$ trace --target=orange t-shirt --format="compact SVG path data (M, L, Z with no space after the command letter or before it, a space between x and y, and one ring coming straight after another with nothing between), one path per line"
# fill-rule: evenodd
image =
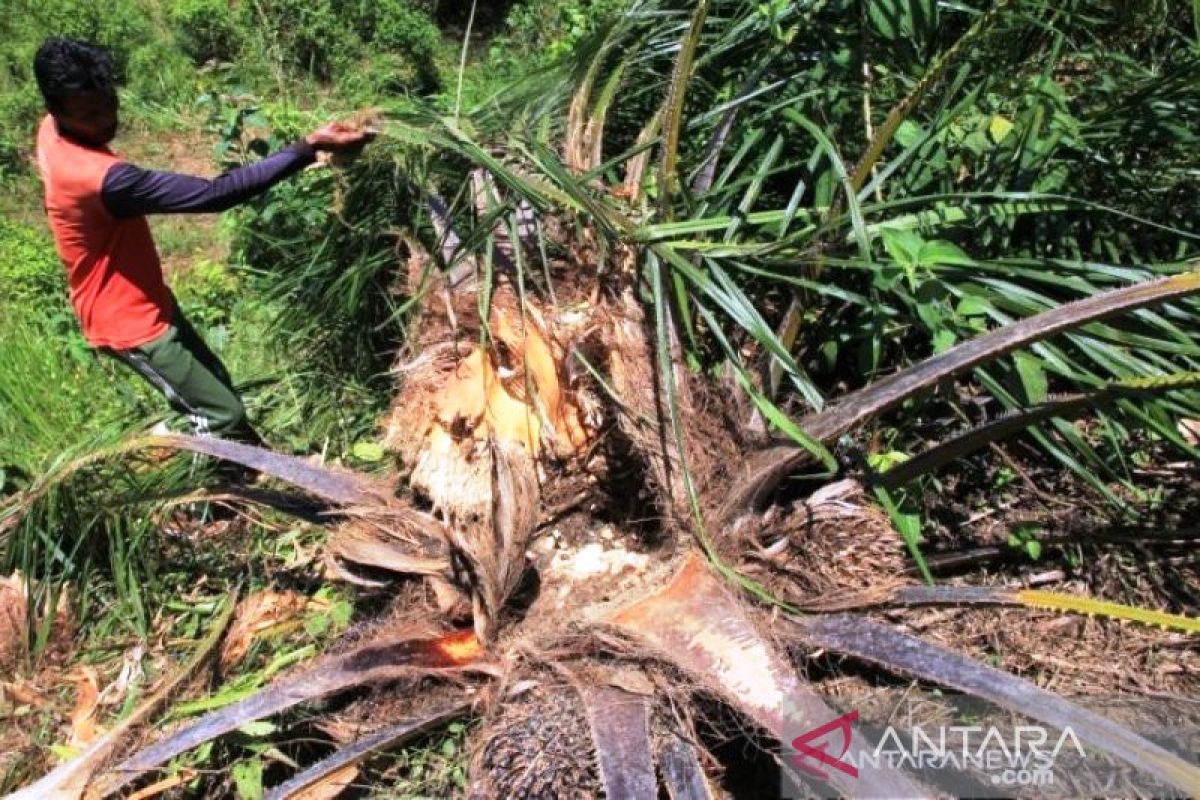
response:
M129 349L149 342L168 330L174 302L166 285L159 257L145 216L119 219L108 212L101 197L103 181L110 167L124 161L106 147L92 148L61 136L52 117L47 115L40 125L37 140L37 161L45 192L45 208L59 254L67 270L70 298L85 337L91 346Z

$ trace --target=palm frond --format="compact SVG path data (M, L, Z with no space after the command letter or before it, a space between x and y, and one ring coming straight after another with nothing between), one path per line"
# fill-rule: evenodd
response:
M454 670L479 659L481 652L473 633L467 632L431 639L402 639L385 643L377 642L326 660L321 664L275 684L249 697L209 713L123 761L102 777L103 795L117 792L144 774L178 755L252 721L275 714L297 705L367 683L396 678L418 671Z
M649 725L649 704L645 698L615 687L598 687L584 691L584 702L606 797L652 800L658 796Z
M469 702L452 703L419 717L390 724L375 732L361 738L321 760L265 793L264 800L285 800L299 796L307 789L342 770L349 768L380 751L398 746L416 737L426 734L451 721L464 715L470 708Z

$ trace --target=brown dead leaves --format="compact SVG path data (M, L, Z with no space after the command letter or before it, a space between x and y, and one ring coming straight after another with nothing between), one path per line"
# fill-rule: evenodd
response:
M97 714L100 697L99 677L96 668L87 664L79 667L71 674L75 685L75 702L69 718L71 732L68 744L72 748L81 749L92 742L104 730L98 725Z
M295 628L303 622L298 618L311 607L318 609L322 606L322 601L314 600L292 591L263 590L248 596L240 602L235 612L234 620L225 638L220 657L220 666L223 673L240 662L247 654L255 638L266 635L276 635Z
M357 777L360 769L352 763L325 776L301 790L290 795L290 800L330 800L340 795Z
M36 625L39 618L45 620L48 605L36 610L30 609L29 590L25 579L18 571L9 576L0 578L0 705L23 706L42 708L52 704L48 696L51 688L58 683L63 664L71 658L76 627L66 592L59 593L50 626L50 638L39 661L37 674L20 674L22 667L28 665L31 634L31 618Z
M129 795L125 800L149 800L160 795L168 790L184 784L194 779L197 775L197 771L189 768L182 768L176 773L153 783Z
M25 582L19 573L14 572L11 576L0 578L0 673L10 673L26 659L29 635L28 624L28 596Z

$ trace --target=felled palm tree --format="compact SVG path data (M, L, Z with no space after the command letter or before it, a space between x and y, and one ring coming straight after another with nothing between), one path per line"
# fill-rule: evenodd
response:
M921 256L895 231L930 231L971 218L978 225L1087 205L1037 193L931 193L888 202L870 199L888 181L917 181L915 162L935 134L910 139L893 162L880 162L892 138L964 50L995 24L1013 24L1001 2L935 58L876 132L853 172L777 68L822 7L767 11L753 4L700 2L686 13L640 3L582 57L569 92L515 93L503 138L478 133L464 122L411 111L393 116L389 131L448 156L443 174L460 174L463 188L453 212L431 191L429 246L407 240L407 295L419 299L412 356L397 365L399 390L385 424L385 443L404 470L391 481L331 470L246 445L184 437L157 437L150 442L233 460L299 486L333 506L330 563L348 581L386 586L380 571L426 582L442 634L385 633L182 727L92 781L93 795L115 792L178 754L260 717L371 682L427 687L396 707L397 721L294 776L269 796L287 797L374 751L465 713L484 717L467 787L469 795L658 797L660 781L673 798L711 797L710 760L699 749L693 721L696 698L716 699L770 740L819 726L837 716L793 664L784 643L828 650L979 697L1054 726L1071 726L1082 740L1190 794L1200 793L1200 768L1129 730L1007 673L883 624L866 612L886 606L968 603L1097 613L1197 632L1195 620L1058 593L919 586L906 577L902 538L830 452L886 413L971 374L1015 413L953 438L871 481L885 505L888 490L1004 436L1100 407L1121 425L1137 398L1144 422L1168 432L1163 414L1189 409L1191 395L1153 396L1195 384L1196 335L1172 321L1196 312L1184 299L1200 291L1200 273L1181 263L1160 278L1092 267L1074 271L1061 303L1032 289L1026 266L974 260L943 243ZM807 309L832 298L863 306L917 303L922 279L977 300L993 323L971 337L950 327L933 354L829 400L793 355ZM527 552L561 508L584 508L633 469L658 523L650 556L627 569L532 568ZM1004 387L1008 354L1033 351L1074 387L1070 394L1020 400ZM917 796L931 793L915 779L863 767L856 781L832 771L824 790L850 796ZM625 90L647 123L611 154L603 139ZM822 464L830 476L823 488L796 500L779 490L787 476ZM822 203L800 206L819 163L834 177ZM785 378L809 406L798 416L774 401ZM830 272L854 268L878 280L877 286L841 285ZM1103 378L1095 373L1128 343L1120 352L1130 372ZM967 268L992 275L988 291L968 292ZM698 86L712 106L686 115L689 86ZM803 135L818 146L802 160L789 140ZM763 309L772 291L784 300L771 326ZM799 185L782 194L776 180L800 173ZM1057 457L1071 463L1070 452L1038 432ZM566 694L546 688L548 674L570 687ZM760 209L759 198L781 198L785 207ZM544 112L566 110L561 126ZM881 237L892 258L875 255Z
M98 785L108 793L187 749L260 717L364 683L467 672L497 685L489 710L498 723L473 763L472 791L479 796L595 791L568 763L531 767L541 745L506 733L503 704L549 661L578 681L579 723L594 736L600 784L611 797L654 797L657 792L653 758L676 796L708 796L690 732L675 725L664 739L655 676L673 667L774 736L818 726L835 716L789 662L778 638L830 649L982 697L1055 726L1071 725L1085 741L1187 791L1197 790L1200 773L1186 761L1114 723L1005 673L856 614L795 614L769 623L763 608L724 580L754 560L798 551L814 573L772 583L784 607L820 600L843 609L929 603L1042 606L1123 616L1194 630L1192 621L1063 595L993 589L971 592L908 586L897 569L902 545L879 512L855 500L853 484L836 483L803 502L761 510L756 502L791 467L810 457L805 449L786 446L746 453L702 406L686 406L682 415L707 422L663 437L672 422L655 407L653 348L633 308L599 306L592 321L608 320L602 339L613 342L607 373L618 402L605 404L567 387L551 338L565 330L527 305L527 336L512 335L501 316L520 308L501 291L492 307L496 344L484 350L469 338L443 363L436 352L407 379L390 422L391 440L412 459L409 485L399 498L372 479L324 469L240 444L182 437L153 440L237 461L290 481L343 508L347 518L331 537L330 550L350 576L362 565L428 577L450 612L458 595L470 604L475 628L432 639L382 637L341 656L330 657L246 700L209 714L119 765ZM657 562L630 580L607 578L616 600L579 604L554 600L583 587L543 574L540 597L521 618L505 620L503 610L526 567L525 549L537 530L540 492L552 492L599 430L581 410L592 403L612 414L651 471L661 514L676 521ZM1001 328L847 396L827 410L798 421L809 437L818 442L853 430L876 413L999 353L1107 316L1200 291L1200 273L1187 273L1095 297ZM847 794L922 795L923 787L864 769L855 783L831 772L832 789ZM831 556L872 570L868 587L814 586L818 567ZM454 700L387 730L384 740L396 741L469 709L469 702ZM365 743L320 763L275 791L281 798L372 751ZM671 492L693 495L706 520L720 520L701 541L687 533L687 499L677 502ZM473 328L468 297L463 327ZM685 464L705 465L687 476Z

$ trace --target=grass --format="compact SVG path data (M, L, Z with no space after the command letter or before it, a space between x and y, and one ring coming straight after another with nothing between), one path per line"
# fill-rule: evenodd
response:
M471 729L471 723L459 721L448 724L444 731L433 734L404 748L396 753L379 759L377 766L378 777L371 780L374 786L371 796L380 800L415 800L419 798L446 797L466 788L465 741Z

